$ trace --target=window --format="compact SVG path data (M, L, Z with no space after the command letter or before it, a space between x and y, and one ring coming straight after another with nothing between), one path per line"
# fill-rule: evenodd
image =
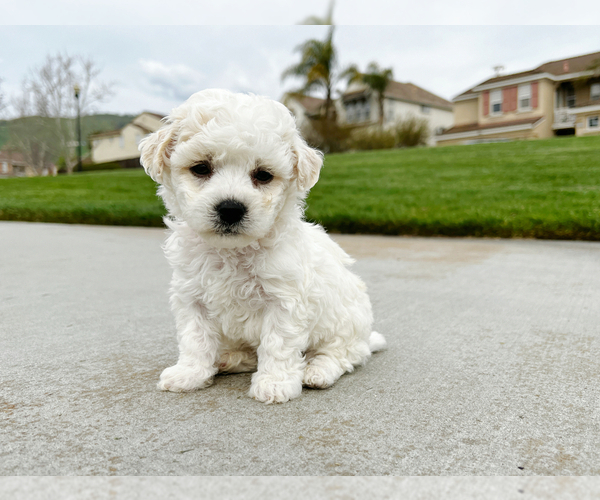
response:
M393 122L394 120L394 108L390 106L390 107L387 108L386 118L387 122Z
M576 101L575 96L575 91L573 87L569 87L567 93L566 99L567 107L570 108L574 108L575 106Z
M531 109L531 84L526 84L522 85L519 85L518 90L518 107L519 111L526 111Z
M122 136L119 137L119 142L120 148L124 148L124 137Z
M357 122L366 121L370 119L370 100L362 98L354 101L350 101L345 104L346 115L346 119L349 123L353 122Z
M422 105L421 108L421 112L424 114L430 114L431 108L431 107L426 105Z
M350 122L354 121L354 104L353 102L349 102L345 104L346 116L346 122Z
M370 102L369 100L365 100L363 103L363 120L366 121L370 119Z
M502 113L502 90L496 90L491 92L490 93L490 113L493 115L497 115Z
M591 85L590 96L591 100L599 100L600 98L600 83L594 83Z
M599 128L599 117L597 116L592 116L588 117L588 128Z

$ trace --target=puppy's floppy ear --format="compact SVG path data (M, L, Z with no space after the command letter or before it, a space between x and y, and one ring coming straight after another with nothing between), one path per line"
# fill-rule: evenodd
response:
M316 184L319 178L320 170L323 164L323 154L319 151L309 147L303 139L298 136L294 142L293 152L296 158L296 162L294 168L298 187L300 191L308 191Z
M176 137L171 124L147 136L140 142L139 147L141 154L140 161L146 172L156 183L162 183L164 171L170 167L170 158L175 145Z

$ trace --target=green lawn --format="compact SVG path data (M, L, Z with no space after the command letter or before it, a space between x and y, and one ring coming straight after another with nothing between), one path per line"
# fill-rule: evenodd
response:
M155 184L141 169L137 170L117 170L90 172L52 177L0 179L0 220L10 220L113 225L162 226L162 216L165 212L161 200L157 197Z
M327 156L321 178L308 199L307 218L321 222L329 231L389 234L521 237L600 240L600 136L584 138L559 138L535 141L337 154ZM105 224L160 226L163 209L152 182L141 170L96 172L54 178L0 179L0 219Z

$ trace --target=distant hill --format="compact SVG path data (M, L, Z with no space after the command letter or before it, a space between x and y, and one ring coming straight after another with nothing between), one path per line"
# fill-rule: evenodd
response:
M87 142L87 138L90 134L120 129L133 120L138 115L125 115L103 114L84 116L82 119L82 139Z
M4 144L8 141L8 132L7 121L1 120L0 121L0 149L2 148Z
M123 127L128 123L132 121L137 115L96 114L82 117L82 140L84 148L87 149L87 139L90 134L100 132L104 132L119 129ZM9 129L11 120L0 120L0 150L9 139Z

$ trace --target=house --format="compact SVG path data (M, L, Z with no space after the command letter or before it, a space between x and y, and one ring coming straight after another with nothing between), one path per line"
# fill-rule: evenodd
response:
M383 126L388 128L409 117L423 118L429 123L431 144L436 132L453 126L452 103L414 84L391 81L384 93L384 115ZM364 85L352 84L333 104L339 123L352 126L362 127L379 124L379 108L377 95ZM297 124L301 131L305 132L305 128L310 126L310 119L323 116L325 100L309 96L296 96L292 94L288 94L283 101L296 117Z
M453 122L452 103L414 84L391 81L384 92L384 127L390 127L407 118L412 117L425 119L429 123L430 135L430 144L434 143L435 133L452 126ZM354 124L358 126L372 125L379 122L379 107L377 95L366 86L352 85L341 97L338 107L340 121L347 124Z
M323 116L324 112L325 99L317 98L312 96L289 93L285 95L281 102L292 112L296 119L296 125L301 130L309 124L311 119Z
M99 133L90 135L90 142L92 149L92 160L95 164L111 162L119 163L124 167L140 167L139 159L140 155L138 148L140 141L148 134L158 130L162 125L162 121L163 115L147 112L143 112L122 128L117 130Z
M507 75L497 75L454 97L454 126L437 136L437 144L444 145L524 139L547 138L557 135L581 135L600 134L600 52L545 63L535 69Z
M0 150L0 178L11 177L30 177L39 175L46 176L51 175L56 177L58 169L53 163L46 164L42 170L36 170L29 161L28 162L23 154L17 151L7 148Z
M0 151L0 177L27 176L31 176L35 175L35 171L27 163L21 153L7 149L5 149Z

